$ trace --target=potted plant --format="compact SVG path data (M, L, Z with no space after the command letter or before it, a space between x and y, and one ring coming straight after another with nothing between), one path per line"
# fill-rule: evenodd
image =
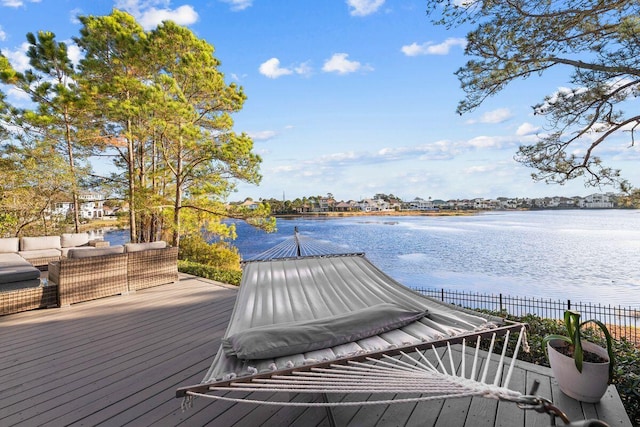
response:
M544 337L543 341L552 371L562 392L575 399L586 402L597 402L604 394L613 374L614 358L611 336L606 326L600 321L593 319L580 322L580 312L568 310L564 314L564 321L567 332L567 336L554 334ZM590 323L595 324L604 334L607 345L606 349L583 339L581 331L582 327Z

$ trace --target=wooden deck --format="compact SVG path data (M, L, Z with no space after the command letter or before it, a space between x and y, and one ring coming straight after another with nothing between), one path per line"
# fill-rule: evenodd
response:
M139 291L130 295L111 297L58 309L39 310L0 317L0 426L128 425L137 426L259 426L329 426L333 424L340 426L549 426L551 421L547 415L521 410L511 403L479 398L467 398L403 404L332 408L330 412L321 408L287 408L218 402L196 399L192 408L184 412L180 409L181 400L174 398L177 387L200 383L217 350L231 314L237 290L205 280L182 275L179 283ZM614 426L631 426L614 387L610 387L603 401L597 405L580 404L560 393L548 369L520 362L512 386L523 391L528 390L536 379L542 382L538 394L550 399L573 419L599 418ZM294 395L290 399L301 401L310 398ZM346 402L354 396L341 396ZM310 399L320 401L321 395Z

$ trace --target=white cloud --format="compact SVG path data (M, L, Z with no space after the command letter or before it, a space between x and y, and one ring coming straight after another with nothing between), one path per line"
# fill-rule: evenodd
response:
M339 74L346 74L350 73L355 72L362 69L371 70L373 69L369 66L363 66L360 62L356 61L352 61L348 60L348 54L344 53L336 53L329 59L324 63L322 70L325 72L335 72Z
M72 9L69 13L71 23L76 25L80 24L80 19L79 21L78 16L83 15L82 9L78 8L74 8L76 9Z
M6 39L6 33L2 28L0 25L0 41L5 41Z
M279 59L274 57L266 61L259 66L259 72L265 76L274 79L286 75L296 74L306 76L312 75L312 69L307 62L301 63L300 65L289 67L281 67Z
M23 42L18 50L5 50L3 53L8 59L11 64L16 71L23 72L30 68L29 59L26 54L29 46L28 42Z
M22 101L30 101L30 96L26 93L25 92L14 87L9 87L6 92L8 97L13 100Z
M154 28L163 21L170 20L180 25L188 25L192 24L198 20L198 14L192 6L188 5L184 5L174 9L169 8L170 0L115 0L115 8L123 10L133 15L143 28L147 30Z
M168 9L161 9L151 8L143 12L141 16L137 19L142 27L147 30L155 28L164 21L172 21L179 25L186 26L197 22L199 16L192 6L188 5L183 5L174 10Z
M510 119L513 115L509 109L505 108L501 108L484 113L479 119L471 119L467 121L467 124L483 123L486 124L497 124L502 123Z
M476 174L478 173L483 174L497 170L495 165L478 165L476 166L472 166L466 169L465 172L467 174Z
M491 149L495 149L497 150L506 148L510 149L518 145L517 139L510 135L505 136L479 136L472 138L467 141L460 144L460 149L467 148L484 150Z
M518 127L516 131L516 135L519 136L525 136L535 134L540 128L533 125L527 122L525 122Z
M259 72L269 78L274 79L285 75L289 75L293 73L293 71L289 69L280 67L280 60L274 57L266 61L259 66Z
M20 7L24 5L24 2L20 0L2 0L2 6L7 7L12 7L16 8Z
M142 14L142 10L158 6L164 7L168 6L169 2L168 0L114 0L114 7L117 9L124 10L132 15L137 18Z
M313 70L312 69L308 62L304 62L294 68L295 73L301 75L305 76L309 76L311 75Z
M449 38L439 44L435 44L432 42L426 42L422 44L413 43L402 47L401 50L406 56L431 55L445 55L449 53L451 48L455 46L459 46L462 48L466 47L467 41L463 38Z
M8 102L15 107L20 108L32 108L34 107L30 97L27 93L12 86L6 86L0 85L0 90L3 90L7 97ZM11 132L21 132L21 130L17 128L15 129L7 129Z
M82 57L82 53L79 47L71 40L64 41L67 45L67 53L69 58L72 62L73 64L78 65Z
M353 16L366 16L376 12L380 7L384 4L385 0L347 0L347 5L351 8L350 13Z
M232 12L233 11L241 11L248 8L252 6L253 0L220 0L225 3L230 4Z
M471 139L466 143L471 147L478 148L493 148L500 147L501 145L500 139L497 137L483 136L479 136Z
M265 131L249 132L248 131L248 135L255 141L263 141L268 140L274 138L277 134L277 132L272 130L263 130Z
M230 75L233 81L234 80L238 82L241 82L247 75L246 73L241 75L235 73L231 73Z

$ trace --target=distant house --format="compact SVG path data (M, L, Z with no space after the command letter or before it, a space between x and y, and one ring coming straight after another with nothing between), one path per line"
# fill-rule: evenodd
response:
M82 219L96 219L104 217L105 213L104 208L104 194L93 192L83 192L78 195L79 205L80 203L79 217ZM74 208L72 201L62 201L53 203L51 210L52 216L60 216L64 217L72 213Z
M417 197L412 201L408 202L408 208L411 210L427 211L435 209L434 204L431 200L425 200L419 197Z
M353 211L355 207L355 203L353 202L346 202L342 201L335 204L334 208L336 212L348 212Z
M318 201L319 208L320 212L327 212L333 210L336 204L336 202L333 198L325 197L320 197Z
M297 213L307 213L312 212L312 206L306 203L300 207L297 207L296 210Z
M610 194L594 194L587 196L581 200L580 207L588 209L592 209L613 208L614 204L612 198Z
M259 203L253 201L253 200L249 198L244 201L244 202L239 205L253 211L259 207Z
M359 209L364 212L368 212L385 211L390 209L390 205L387 201L380 199L364 199L358 203Z

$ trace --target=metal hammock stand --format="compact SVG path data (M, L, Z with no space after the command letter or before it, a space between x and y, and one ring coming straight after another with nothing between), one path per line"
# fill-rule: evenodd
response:
M360 352L324 361L307 361L302 365L294 365L290 362L283 368L273 367L269 370L254 371L249 375L228 374L225 378L180 388L176 392L176 397L183 398L183 409L189 408L194 397L239 403L282 406L329 407L392 404L450 398L476 396L512 402L521 408L549 414L552 419L559 418L567 425L608 426L600 421L594 420L572 424L565 414L546 399L535 395L537 387L525 394L509 389L509 384L520 348L528 352L525 324L506 321L504 325L490 329L476 330L454 336L375 351ZM243 263L249 263L275 259L295 259L307 257L363 256L347 252L338 254L343 249L299 235L297 228L294 237ZM323 402L298 402L287 400L272 400L275 392L319 394L323 396ZM365 399L352 398L348 401L330 400L327 396L364 393L372 396ZM508 364L506 355L511 334L518 335ZM501 355L494 354L496 339L502 335L504 339ZM479 358L482 340L488 341L485 361ZM251 393L256 398L232 397L237 392ZM383 394L410 395L391 399L377 398Z

